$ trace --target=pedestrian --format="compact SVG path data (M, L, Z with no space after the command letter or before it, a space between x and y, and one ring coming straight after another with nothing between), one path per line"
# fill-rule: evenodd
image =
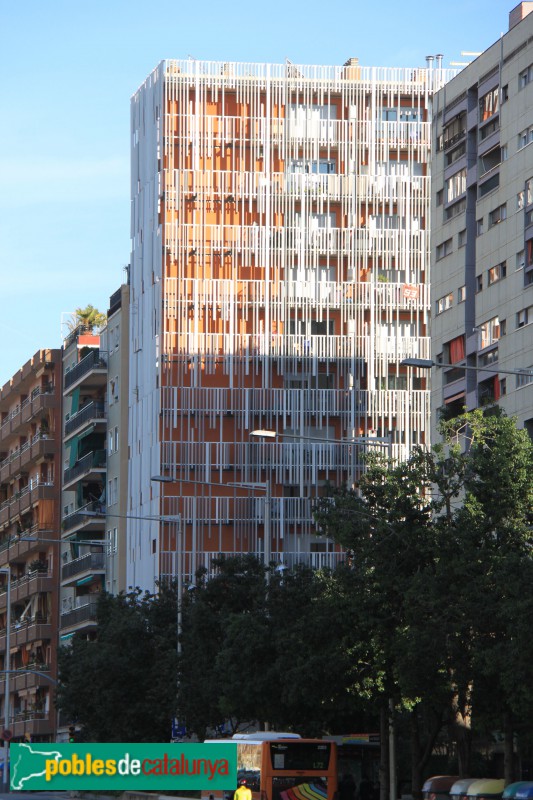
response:
M239 779L238 783L238 787L234 794L234 800L252 800L252 793L250 789L246 784L246 779Z

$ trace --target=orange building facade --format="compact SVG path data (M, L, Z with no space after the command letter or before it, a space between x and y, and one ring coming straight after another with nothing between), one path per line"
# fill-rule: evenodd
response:
M429 180L431 96L449 76L441 69L365 68L352 59L341 67L163 61L132 98L132 208L129 515L139 518L128 522L128 581L148 586L159 577L178 575L191 583L199 566L209 570L213 554L253 552L277 563L334 564L343 555L313 526L312 501L326 483L355 483L368 449L387 447L392 458L404 459L414 444L428 444L429 400L424 378L413 378L399 363L406 357L429 358ZM259 428L277 432L276 439L260 440L250 435Z
M10 572L10 614L8 608L7 574L0 575L0 675L1 720L6 721L15 741L30 735L33 741L55 741L56 713L54 702L54 686L57 678L58 590L59 574L61 450L61 350L39 350L0 390L0 570ZM10 699L6 714L6 695ZM7 631L9 619L9 649ZM6 693L6 675L9 682Z

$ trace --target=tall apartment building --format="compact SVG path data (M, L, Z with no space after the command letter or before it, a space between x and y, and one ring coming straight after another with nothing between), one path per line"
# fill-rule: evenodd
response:
M105 586L106 563L104 546L105 542L107 414L108 353L100 349L100 336L80 324L67 336L63 345L63 460L62 485L62 547L60 641L65 644L77 631L90 636L95 627L98 594Z
M56 726L54 699L54 684L57 677L56 648L59 612L58 605L60 517L61 441L61 350L40 350L0 389L0 570L5 573L0 576L0 678L1 718L6 719L5 698L9 695L8 718L14 741L21 741L27 733L35 741L54 741ZM10 577L10 604L8 612L7 570Z
M180 575L188 580L217 553L255 552L289 564L302 559L314 564L334 563L333 544L315 535L311 503L325 483L353 483L362 468L364 452L390 441L393 458L404 458L412 446L429 442L429 399L425 376L414 377L399 365L404 357L429 357L429 175L432 94L449 76L438 57L434 68L402 69L360 67L356 58L339 67L175 61L162 61L133 97L131 111L132 157L132 218L130 412L130 517L128 536L128 583L149 586L160 576ZM258 441L249 435L258 428L276 431L276 440ZM158 515L168 518L159 531Z
M436 94L434 101L434 135L432 231L434 266L432 274L432 338L434 359L450 366L434 370L432 398L433 417L436 421L440 409L450 416L495 401L533 433L533 378L505 372L533 366L532 344L533 300L533 13L533 2L522 2L510 13L510 30ZM478 368L474 370L460 370L462 364Z

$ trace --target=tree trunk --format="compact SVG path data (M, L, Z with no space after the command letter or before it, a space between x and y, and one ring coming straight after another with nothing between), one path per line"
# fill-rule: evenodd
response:
M380 792L380 800L389 800L389 714L387 704L383 703L380 709L380 761L379 770Z
M424 771L430 759L436 741L442 727L442 716L434 710L428 710L429 720L426 742L421 742L418 712L420 710L416 708L411 712L410 719L411 764L411 782L412 786L411 791L414 800L422 800L423 795L422 791Z
M512 720L510 713L505 711L503 718L504 730L504 778L506 787L516 779L515 775L514 752L513 742L514 744L514 734Z

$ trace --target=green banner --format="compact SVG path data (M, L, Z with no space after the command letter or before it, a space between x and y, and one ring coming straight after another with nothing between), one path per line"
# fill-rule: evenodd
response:
M68 744L64 743L36 744L18 743L11 745L11 765L10 788L15 791L42 791L127 790L235 790L237 780L236 743L180 744L102 744Z

